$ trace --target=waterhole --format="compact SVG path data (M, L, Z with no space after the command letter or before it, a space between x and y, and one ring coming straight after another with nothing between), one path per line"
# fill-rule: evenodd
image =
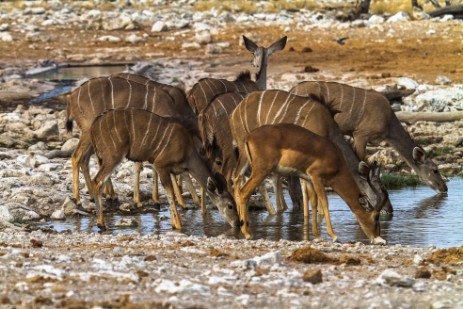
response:
M427 186L421 186L396 190L389 190L391 202L395 208L392 216L381 216L381 235L391 244L399 244L415 246L422 246L435 245L439 247L463 246L463 178L453 178L448 182L449 194L437 194ZM286 197L289 209L281 214L269 215L266 210L250 210L250 217L252 228L256 239L280 240L312 240L310 222L305 220L302 211L298 209L293 209L288 195ZM231 228L224 220L216 209L209 209L208 214L202 217L200 209L192 209L179 212L184 226L180 233L199 236L217 236L221 235L232 238L242 238L238 229ZM109 214L104 217L109 228L107 233L129 235L133 233L161 235L173 231L170 224L170 215L166 204L163 204L160 211L155 211L148 213L123 216L133 219L138 222L138 226L131 228L116 228L115 224L122 216ZM366 243L368 242L352 213L342 199L333 193L329 195L330 211L334 230L340 242L360 241ZM97 233L95 216L69 218L65 222L52 220L49 224L55 231L88 232ZM330 240L326 232L324 221L322 227L322 239Z

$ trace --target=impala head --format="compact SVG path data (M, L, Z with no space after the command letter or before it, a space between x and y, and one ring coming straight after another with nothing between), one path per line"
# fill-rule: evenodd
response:
M381 230L380 227L380 223L379 219L380 215L379 211L372 209L371 211L367 211L367 215L360 216L356 216L360 225L362 229L369 239L372 244L382 245L386 245L387 242L380 235Z
M226 189L226 182L224 178L220 174L216 173L214 176L215 180L210 177L207 180L207 184L206 188L207 192L213 203L219 209L220 213L224 216L226 220L232 227L239 226L239 220L237 212L236 204L232 196Z
M415 147L413 150L412 155L415 165L415 170L420 180L429 185L435 190L441 193L447 193L448 189L446 184L439 172L436 164L428 157L423 149L419 147Z
M375 161L370 168L365 162L361 161L358 167L358 172L360 176L361 180L359 184L360 189L364 194L370 206L379 212L384 206L385 210L390 210L392 213L392 206L391 206L388 193L381 181L380 174L380 167Z

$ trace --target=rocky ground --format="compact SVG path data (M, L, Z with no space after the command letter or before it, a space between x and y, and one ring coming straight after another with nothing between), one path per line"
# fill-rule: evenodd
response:
M414 248L401 246L377 247L360 244L342 244L282 241L278 242L233 240L224 238L195 238L172 232L164 236L121 236L30 232L24 223L76 215L76 210L65 198L71 194L70 159L56 156L58 150L70 154L77 140L78 130L69 135L64 131L65 106L58 100L50 99L39 104L29 104L31 99L58 86L55 82L23 77L51 66L113 63L152 65L146 74L165 83L183 82L187 90L200 78L206 76L232 78L250 67L251 56L239 42L243 33L265 46L287 34L288 42L285 50L271 56L268 77L268 87L286 89L303 80L325 79L342 81L353 85L378 89L395 84L417 90L393 108L408 111L456 112L463 108L463 22L449 17L417 20L405 14L376 15L352 22L338 21L339 10L296 10L262 13L270 2L258 2L260 13L224 12L217 10L197 11L196 1L155 1L156 5L109 3L93 5L89 2L49 1L46 5L30 2L0 2L0 221L4 227L0 233L0 307L10 308L165 307L258 307L463 308L463 249ZM427 151L432 151L442 173L449 176L461 173L463 122L433 123L421 121L406 128ZM389 171L410 173L394 151L385 145L368 149ZM123 203L130 201L133 165L127 161L117 170L114 181ZM145 169L142 176L145 197L149 198L151 170ZM84 207L91 213L94 206L84 197ZM343 46L334 41L340 37L349 37Z

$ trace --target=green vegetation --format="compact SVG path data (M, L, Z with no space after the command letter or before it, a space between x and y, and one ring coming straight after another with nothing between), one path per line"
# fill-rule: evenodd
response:
M403 175L389 174L385 174L381 176L381 179L386 189L397 189L411 186L414 187L421 183L420 182L418 176L414 175Z
M428 155L432 157L435 157L444 155L452 153L454 151L454 147L450 146L444 146L446 147L437 148L431 151Z

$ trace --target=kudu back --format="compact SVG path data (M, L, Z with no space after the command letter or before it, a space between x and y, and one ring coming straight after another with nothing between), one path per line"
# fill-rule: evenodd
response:
M236 227L238 220L234 200L222 184L222 180L213 175L199 154L194 143L191 133L174 118L165 118L148 111L134 108L108 110L94 119L90 132L92 144L96 154L100 158L102 163L98 172L92 182L92 192L94 192L98 211L98 225L104 230L104 224L101 200L101 191L104 183L117 165L125 158L137 162L149 161L157 171L168 195L170 205L172 225L176 228L182 227L176 206L171 178L171 174L176 175L186 172L190 173L206 191L213 202L231 225Z
M391 107L388 99L379 92L355 87L335 82L313 81L304 81L293 87L290 91L295 94L305 96L315 96L321 98L323 102L328 102L328 108L338 113L333 117L343 133L352 136L354 140L354 149L361 160L365 160L366 145L370 142L377 143L384 140L388 142L417 174L421 180L439 192L447 192L447 187L434 162L426 154L424 150L413 141L408 132L404 129Z

